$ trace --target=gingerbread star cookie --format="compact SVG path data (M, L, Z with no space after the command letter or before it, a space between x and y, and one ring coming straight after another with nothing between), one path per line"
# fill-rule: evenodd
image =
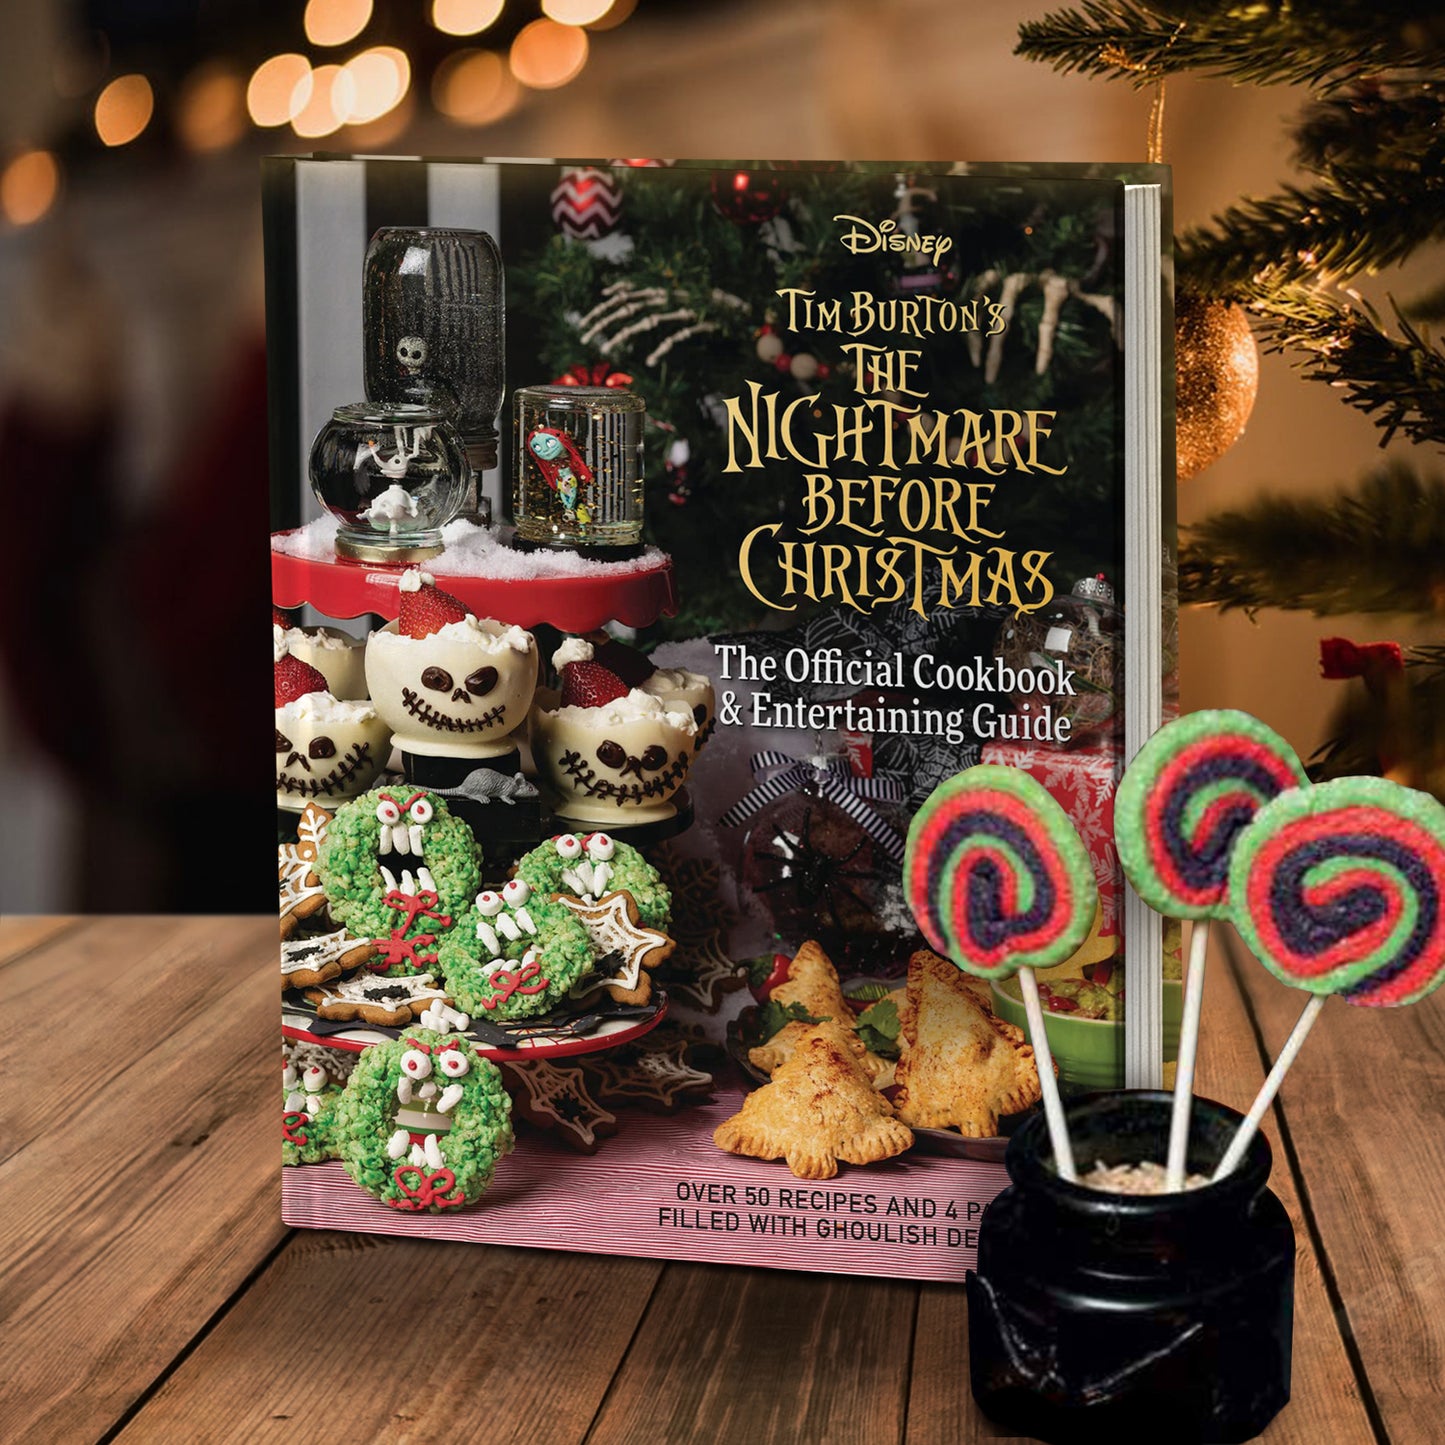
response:
M314 987L328 983L350 970L361 966L372 956L373 946L370 941L353 938L342 928L333 932L313 935L294 935L281 943L281 981L283 989Z
M948 960L922 949L910 959L905 1007L900 1010L901 1033L906 1046L896 1068L898 1117L919 1128L955 1128L970 1139L996 1136L1000 1115L1016 1113L1039 1101L1041 1093L1035 1056L1022 1031L995 1016L967 976Z
M312 916L325 907L326 897L319 877L315 871L316 859L332 815L314 803L308 803L299 818L297 843L278 845L279 914L280 936L283 941L294 932L302 920Z
M375 1025L395 1027L417 1021L433 1005L450 1003L449 997L430 972L393 978L364 972L354 978L336 981L307 990L306 997L316 1005L318 1018L339 1021L359 1021ZM465 1022L453 1026L465 1029Z
M554 901L565 907L580 920L597 954L596 976L585 981L585 991L602 986L615 1002L643 1005L651 996L651 980L647 974L673 952L674 940L660 930L640 926L640 913L630 893L616 890L595 900L556 894Z
M795 1177L828 1180L836 1175L839 1161L862 1166L896 1156L912 1146L913 1133L895 1117L891 1103L877 1091L836 1025L826 1023L813 1026L775 1071L770 1082L747 1097L740 1112L715 1129L714 1142L724 1151L769 1160L782 1157Z
M617 1117L597 1103L590 1092L581 1066L559 1066L543 1060L521 1063L505 1062L501 1066L512 1096L514 1112L536 1127L552 1134L562 1143L575 1151L590 1154L597 1152L601 1139L618 1133Z

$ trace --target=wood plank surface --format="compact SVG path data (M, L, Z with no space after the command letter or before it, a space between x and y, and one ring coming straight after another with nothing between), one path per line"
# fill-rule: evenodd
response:
M667 1268L587 1441L589 1445L631 1445L643 1441L827 1442L831 1445L876 1445L900 1439L906 1407L917 1287L912 1283L674 1262Z
M1275 1151L1271 1186L1286 1208L1295 1227L1297 1245L1293 1377L1293 1398L1262 1438L1271 1445L1370 1445L1376 1439L1359 1395L1307 1231L1286 1156L1280 1149L1272 1120L1265 1125ZM921 1291L907 1434L908 1445L935 1445L1018 1438L995 1430L973 1405L967 1379L967 1329L960 1291L930 1285ZM1244 1111L1264 1074L1243 1000L1215 939L1207 975L1195 1092Z
M44 944L63 933L82 927L81 920L68 916L12 916L3 917L3 928L0 932L0 967Z
M252 921L199 918L164 920L146 917L125 917L85 923L51 936L47 943L15 957L4 972L8 1002L19 1016L65 1019L67 1045L89 1060L87 1086L93 1093L104 1093L118 1075L137 1066L139 1054L153 1042L184 1029L214 1002L219 987L256 974L262 930ZM0 1161L23 1148L55 1121L55 1101L44 1089L0 1089ZM0 1035L0 1078L22 1078L35 1049L34 1036L18 1028ZM264 946L275 952L275 939L267 936Z
M123 1442L269 1442L434 1441L573 1445L584 1436L641 1316L662 1266L652 1261L298 1230L278 1257L117 1438Z
M48 1020L40 1038L87 1061L75 1084L47 1057L38 1086L0 1090L0 1217L7 1223L0 1263L0 1418L6 1438L239 1441L476 1439L562 1445L664 1440L887 1442L921 1445L1006 1439L979 1416L968 1391L964 1296L958 1287L296 1231L280 1224L275 1131L275 939L271 920L3 920L0 955L15 1007ZM1294 1399L1263 1438L1270 1445L1411 1445L1445 1439L1445 1253L1436 1204L1445 1183L1445 1014L1436 1000L1407 1010L1372 1011L1331 1004L1284 1089L1272 1184L1295 1222L1298 1245ZM1279 1047L1302 1001L1251 964L1234 973L1216 946L1207 987L1198 1091L1243 1109L1263 1073L1255 1015L1268 1050ZM23 1082L35 1056L35 1037L15 1028L0 1043L0 1074ZM1297 1198L1290 1157L1297 1157L1307 1188Z
M1445 1180L1445 995L1438 994L1408 1008L1354 1008L1340 1000L1329 1001L1281 1089L1280 1106L1291 1145L1298 1156L1338 1293L1343 1322L1358 1350L1384 1432L1393 1445L1434 1445L1445 1438L1445 1235L1441 1225ZM1282 1045L1308 996L1281 984L1236 944L1233 953L1240 985L1248 995L1271 1058Z
M0 1218L6 1223L0 1285L5 1320L0 1330L0 1416L9 1439L97 1439L112 1426L283 1238L276 1175L276 988L273 970L249 966L227 975L196 967L200 954L177 943L195 937L195 923L157 919L137 929L106 919L56 940L70 971L57 974L52 1018L33 1040L34 1091L51 1105L48 1127L0 1166ZM89 1055L54 1052L65 1040L64 1002L72 985L80 996L113 969L127 969L142 948L162 960L188 1022L169 1032L148 1014L134 1018L118 1007ZM270 920L225 920L219 927L256 964L275 952ZM90 1083L95 1069L108 1080L102 1089Z

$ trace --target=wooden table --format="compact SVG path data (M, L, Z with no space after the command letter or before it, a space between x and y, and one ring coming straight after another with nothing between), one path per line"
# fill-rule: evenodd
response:
M280 1222L275 1118L277 1007L270 919L12 919L0 926L0 973L10 1022L0 1046L0 1438L42 1441L529 1441L945 1442L1001 1438L975 1410L966 1385L966 1317L959 1288L287 1230ZM1306 1445L1445 1441L1445 1010L1435 1001L1395 1013L1328 1007L1269 1124L1277 1155L1273 1184L1293 1216L1299 1244L1293 1402L1263 1438ZM1300 996L1220 956L1210 971L1199 1091L1244 1108L1298 1011Z

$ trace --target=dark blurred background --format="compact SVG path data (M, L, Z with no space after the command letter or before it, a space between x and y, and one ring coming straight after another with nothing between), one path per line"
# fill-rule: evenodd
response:
M317 150L392 154L1121 160L1143 157L1149 96L1058 74L1012 57L1018 23L1049 8L1035 0L404 0L291 0L269 5L226 0L6 0L0 38L8 62L0 107L0 471L12 539L0 577L0 909L11 912L270 908L264 853L272 823L264 744L267 486L259 157ZM1245 440L1180 495L1183 522L1269 486L1303 493L1377 460L1371 423L1299 382L1283 359L1264 358L1259 405ZM1300 101L1287 87L1246 91L1218 81L1171 81L1164 157L1174 164L1180 225L1291 175L1282 120ZM1183 703L1257 710L1312 748L1330 695L1316 676L1313 619L1276 615L1265 632L1239 614L1185 619ZM1358 630L1408 638L1408 629L1374 617Z

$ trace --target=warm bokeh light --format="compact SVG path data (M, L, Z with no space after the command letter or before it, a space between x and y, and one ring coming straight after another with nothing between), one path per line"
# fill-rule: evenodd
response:
M521 90L503 58L495 52L481 49L456 51L438 67L432 83L432 98L438 111L453 120L466 125L482 125L496 121L511 112L520 100Z
M267 60L253 73L247 90L246 103L252 120L257 126L270 127L285 125L312 97L308 83L312 74L310 64L304 55L293 53L275 55Z
M410 63L405 53L394 47L374 47L355 56L343 67L351 83L350 109L345 118L349 124L367 124L380 118L400 103L410 86Z
M27 225L39 220L51 209L59 190L60 171L55 156L46 150L28 150L14 157L0 173L0 210L8 222L16 226Z
M102 90L95 103L94 122L98 136L105 145L115 147L124 145L134 140L145 130L153 115L154 99L151 85L144 75L133 73L117 77Z
M613 0L542 0L541 8L544 15L562 24L577 26L590 25L604 18L613 7Z
M220 149L235 143L245 130L246 92L241 76L227 65L212 61L197 68L185 80L178 99L175 122L177 132L183 144L192 151L203 152Z
M361 124L353 124L349 129L347 139L348 148L357 152L376 153L386 150L403 134L416 117L415 92L409 91L398 104L377 120Z
M469 36L483 31L499 18L504 8L505 0L431 0L431 21L434 27L444 33L457 36Z
M539 19L528 24L516 36L510 51L510 64L512 72L520 83L535 89L550 89L565 85L579 74L586 63L589 45L586 31L546 19Z
M328 47L342 45L355 38L367 26L372 14L372 0L308 0L304 14L304 27L307 38L314 45Z
M589 23L589 28L598 31L611 30L621 25L631 16L636 8L637 0L613 0L613 2L598 19Z
M303 138L317 138L331 134L346 122L354 107L355 87L350 75L341 65L327 64L315 68L310 77L298 86L298 95L303 89L310 92L304 103L296 107L291 123L294 133Z

